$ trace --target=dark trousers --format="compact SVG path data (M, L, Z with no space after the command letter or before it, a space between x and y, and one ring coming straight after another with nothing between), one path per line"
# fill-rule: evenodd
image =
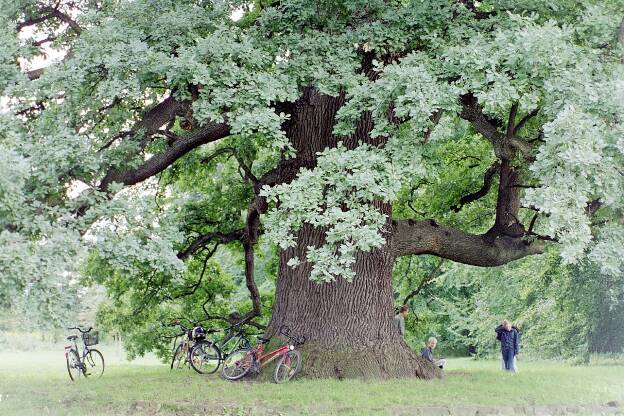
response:
M511 348L502 348L502 356L506 370L514 370L513 366L514 350Z

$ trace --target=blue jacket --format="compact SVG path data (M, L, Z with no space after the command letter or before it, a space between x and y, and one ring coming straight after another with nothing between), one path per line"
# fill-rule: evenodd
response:
M510 331L505 330L500 324L495 330L497 336L497 340L501 342L501 350L513 350L516 356L520 351L520 334L517 328L514 325Z

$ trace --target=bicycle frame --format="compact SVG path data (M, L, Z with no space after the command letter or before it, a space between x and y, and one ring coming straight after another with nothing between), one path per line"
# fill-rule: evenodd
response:
M270 363L279 357L285 356L290 350L295 348L292 346L287 344L265 354L263 354L264 350L264 344L260 344L247 353L252 356L253 360L249 363L241 362L242 367L248 366L259 365L261 368Z
M188 338L189 337L185 334L182 339L179 343L175 340L173 349L174 353L176 349L180 345L185 355L185 363L183 364L188 364L189 368L190 366L190 353L192 348L194 344L194 341Z
M81 362L82 365L82 363L86 357L87 353L90 351L89 347L85 344L84 337L83 339L81 336L83 345L82 356L81 356L79 348L77 344L76 340L73 340L73 345L69 345L64 347L65 351L64 352L66 359L68 355L71 350L75 350L77 352Z
M220 342L216 342L215 344L223 353L220 360L224 362L225 356L239 348L243 342L243 339L249 346L249 341L245 335L241 331L237 332L237 333L225 338ZM231 349L229 347L229 351L225 351L225 346L231 343L232 340L236 340Z

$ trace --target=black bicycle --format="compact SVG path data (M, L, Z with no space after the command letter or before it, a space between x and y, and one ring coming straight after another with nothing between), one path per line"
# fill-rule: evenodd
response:
M226 335L221 341L216 342L206 339L195 342L191 349L189 354L191 366L199 373L204 374L213 374L218 370L226 358L232 352L244 348L252 348L247 334L243 329L244 325L251 321L252 317L249 317L234 324L225 329ZM209 333L216 332L210 329Z
M203 321L191 322L191 327L187 327L178 320L173 323L180 327L182 332L176 335L175 340L182 336L182 340L178 343L174 341L174 350L171 365L171 369L178 369L187 364L200 374L206 373L201 371L202 365L192 363L198 357L192 358L192 349L199 343L204 341L207 334L217 332L217 330L206 330L200 323ZM206 346L206 360L211 356L218 357L218 350L211 350Z
M104 371L104 359L102 354L96 349L88 348L99 343L99 335L98 331L92 331L92 326L85 330L79 327L72 327L67 330L78 330L81 334L83 345L82 356L79 352L79 349L76 341L78 337L77 335L72 335L66 338L73 344L65 346L65 354L67 365L67 370L72 381L78 380L81 375L85 377L97 378L101 377Z

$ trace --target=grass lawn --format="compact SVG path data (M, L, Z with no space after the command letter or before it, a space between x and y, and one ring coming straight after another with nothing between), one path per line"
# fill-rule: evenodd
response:
M476 361L468 359L451 359L445 379L431 381L409 380L371 381L299 380L283 385L254 381L228 382L216 376L201 376L190 370L173 371L154 360L140 360L131 364L120 359L114 349L100 348L107 360L107 367L101 379L71 383L65 368L63 351L23 353L0 353L0 415L260 415L362 415L427 414L423 407L444 405L459 409L477 406L523 406L604 404L610 401L624 402L624 366L608 364L577 367L555 362L519 362L520 373L514 376L501 372L499 361Z

